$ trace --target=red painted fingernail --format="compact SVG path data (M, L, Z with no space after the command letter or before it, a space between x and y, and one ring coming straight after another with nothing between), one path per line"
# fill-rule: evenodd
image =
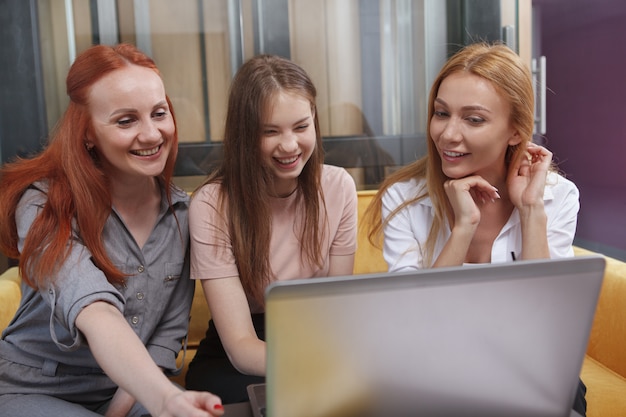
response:
M219 410L223 409L223 405L221 404L215 404L214 407L215 410Z

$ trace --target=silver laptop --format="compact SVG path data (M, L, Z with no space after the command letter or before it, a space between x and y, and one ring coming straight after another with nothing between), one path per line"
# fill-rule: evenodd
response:
M364 417L395 416L568 417L570 413L606 264L600 255L556 260L531 261L422 270L410 273L392 273L282 282L271 285L266 294L267 373L265 386L249 387L266 395L266 401L251 397L252 406L264 409L268 417Z

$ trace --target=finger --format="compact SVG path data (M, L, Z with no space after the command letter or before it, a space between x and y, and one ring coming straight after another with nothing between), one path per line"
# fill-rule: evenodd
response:
M542 161L544 165L548 165L552 160L553 154L545 147L534 144L528 148L528 152L530 156L531 163L542 163Z
M529 171L532 161L532 152L531 148L536 147L536 145L529 143L528 148L524 149L519 149L510 164L508 172L508 177L512 178L516 176L525 176L529 175Z
M486 192L486 196L490 201L494 202L499 199L501 198L496 188L494 190L487 193Z
M500 198L497 188L493 186L488 182L478 175L473 178L469 177L457 180L451 180L445 184L447 196L461 202L463 194L468 194L471 196L473 203L485 203L489 201L494 201Z
M514 174L518 176L529 176L532 162L530 155L529 158L525 159L522 160L519 165L515 173L515 171L514 170Z
M483 202L494 202L499 199L500 199L500 196L498 192L494 190L494 191L485 192L481 192L481 198Z
M472 189L476 194L480 196L480 197L483 202L488 201L493 201L500 198L497 188L488 183L484 184L480 183L482 184L477 184L472 187Z
M202 402L202 408L206 410L213 416L220 416L224 414L224 408L219 397L213 394L209 393L200 393L203 404Z
M222 416L224 413L224 408L222 404L220 403L218 404L214 404L210 412L212 416Z
M484 192L489 193L497 192L497 188L492 185L482 177L478 175L474 175L462 178L454 180L447 181L448 185L452 188L457 191L468 191L472 190Z
M485 203L486 201L487 196L482 191L474 189L470 189L469 193L472 197L472 198L475 203L478 202Z
M209 392L185 391L175 397L166 404L171 416L201 417L218 416L224 415L224 409L219 397Z
M487 193L480 191L473 191L474 200L482 203L486 203L490 198L487 194Z

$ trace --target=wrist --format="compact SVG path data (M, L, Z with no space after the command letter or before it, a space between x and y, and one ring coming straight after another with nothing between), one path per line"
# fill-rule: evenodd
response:
M475 223L456 223L451 230L451 235L459 239L468 239L470 242L475 233L479 223L473 224Z
M533 222L537 221L548 220L545 212L545 208L543 202L540 203L533 205L528 205L520 207L518 209L520 215L520 219L523 223L524 220L533 221Z
M151 410L151 415L158 416L168 415L168 403L174 399L177 396L185 392L179 388L175 385L171 383L171 387L169 387L161 393L160 398L162 398L162 401L160 405L160 409L155 412Z

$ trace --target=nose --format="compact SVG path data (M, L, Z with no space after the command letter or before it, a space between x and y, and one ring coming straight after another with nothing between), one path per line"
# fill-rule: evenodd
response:
M151 142L160 140L162 135L161 132L155 122L151 118L142 122L138 136L138 140L146 142Z
M442 127L439 136L440 140L446 142L458 142L462 140L462 135L458 120L451 118L446 120Z
M279 148L282 152L287 153L291 153L296 152L298 148L298 144L297 135L291 133L287 133L282 135L280 139Z

